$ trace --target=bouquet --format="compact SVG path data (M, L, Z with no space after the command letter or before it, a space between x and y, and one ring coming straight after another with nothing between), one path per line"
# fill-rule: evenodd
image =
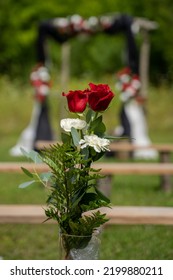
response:
M50 172L39 174L36 172L31 173L27 169L22 168L25 173L32 179L20 185L21 188L28 186L33 183L38 181L42 183L49 191L45 213L48 219L53 219L57 221L61 233L63 237L63 244L65 248L67 259L71 249L85 247L90 240L94 232L102 225L108 221L106 214L101 213L98 208L105 206L109 206L110 202L108 198L97 189L97 180L103 177L99 172L101 170L96 170L92 168L92 163L100 159L109 149L110 139L105 135L106 129L102 115L105 112L114 96L114 94L107 84L96 84L90 83L88 88L84 90L71 90L67 93L61 93L67 100L68 108L70 112L75 114L76 118L69 118L60 120L60 125L62 129L61 142L52 145L48 148L43 149L38 153L34 151L28 153L23 151L24 154L36 162L42 162L49 166ZM80 245L75 242L73 236L83 236L88 238L80 238ZM67 235L72 238L66 238ZM84 214L88 212L91 214Z

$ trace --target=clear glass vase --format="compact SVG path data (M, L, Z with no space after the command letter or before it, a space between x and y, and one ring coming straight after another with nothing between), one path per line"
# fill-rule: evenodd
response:
M60 251L60 259L67 260L95 260L99 259L99 249L101 241L100 242L100 237L99 230L97 233L97 231L92 234L93 235L85 236L71 235L65 234L61 234L59 235L60 243L60 247L59 245Z

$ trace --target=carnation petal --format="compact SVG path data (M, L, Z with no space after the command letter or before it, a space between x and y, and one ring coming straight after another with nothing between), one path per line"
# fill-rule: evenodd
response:
M70 132L72 127L73 127L78 130L81 130L86 127L87 124L86 121L80 119L76 119L69 118L65 119L62 119L60 122L61 129L62 127L66 132Z
M81 149L82 149L88 146L92 147L96 152L100 153L101 151L105 151L109 150L108 147L110 143L111 142L107 139L101 138L96 135L85 135L83 140L82 138L79 143L81 145Z

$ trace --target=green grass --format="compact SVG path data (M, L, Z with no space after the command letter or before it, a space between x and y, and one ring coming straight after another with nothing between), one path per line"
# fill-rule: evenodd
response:
M164 192L160 185L160 180L159 176L151 175L127 175L125 176L117 175L114 179L112 191L111 196L111 200L113 204L118 205L128 205L143 206L147 205L148 206L173 206L173 196L172 192Z
M102 244L101 242L100 259L173 259L173 226L131 225L117 225L105 228L101 236ZM38 225L0 224L0 255L5 259L58 259L58 230L57 225L43 224ZM7 78L0 78L0 118L1 122L0 127L0 161L24 161L24 158L14 158L9 155L9 150L16 142L21 132L28 124L30 119L33 102L32 95L32 88L28 85L23 85L18 81L11 81ZM114 177L113 186L111 194L111 201L113 205L122 205L173 206L173 192L165 193L160 187L160 180L159 176L141 176L137 175L119 176ZM149 134L153 142L162 143L169 143L173 142L173 135L172 131L173 123L172 113L173 95L170 88L151 88L149 94L149 98L146 105ZM46 194L44 189L41 185L31 186L26 189L19 189L18 185L28 179L24 174L4 174L0 173L0 204L44 204L46 199ZM60 89L57 90L58 86L54 85L50 98L50 105L51 111L50 115L53 127L58 139L59 136L59 120L64 112L64 108L59 106L61 105ZM118 116L120 103L118 95L109 109L104 115L105 121L109 131L119 123ZM72 80L69 86L72 89L85 88L90 81L80 80ZM93 82L108 83L114 89L114 82L112 77L104 77L102 81L91 81ZM115 159L109 158L105 159L112 161Z
M22 174L12 174L8 173L6 174L1 174L0 177L1 186L0 191L0 203L3 204L45 204L46 198L46 193L42 185L38 184L39 185L33 185L25 189L21 189L17 187L23 182L27 181L28 179L26 175Z
M101 236L100 259L112 259L118 260L125 259L130 260L145 259L164 260L172 259L173 255L173 239L172 237L173 231L172 227L164 226L124 226L120 226L112 226L104 230ZM57 225L44 224L40 225L13 225L0 225L1 240L0 251L4 259L11 260L22 259L26 260L30 259L34 260L41 259L39 260L50 259L58 259L59 255L58 248L59 247L58 240L58 230Z

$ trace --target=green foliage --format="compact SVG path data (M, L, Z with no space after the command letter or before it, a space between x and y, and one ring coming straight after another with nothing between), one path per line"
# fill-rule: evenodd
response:
M100 34L89 37L85 37L85 36L73 39L71 46L71 71L73 76L90 75L98 78L102 75L106 73L114 73L120 69L124 65L124 61L122 61L122 56L126 49L126 40L123 34L117 34L114 36L108 36L104 34Z
M105 197L100 195L100 193L96 191L96 184L95 182L100 176L97 171L94 170L89 166L90 160L86 161L83 156L84 155L78 153L74 148L67 144L60 145L56 144L42 152L42 157L43 161L50 167L52 171L51 192L47 201L49 207L46 211L46 215L50 218L57 220L60 226L61 230L65 233L71 234L75 234L74 227L75 226L71 227L72 223L78 225L83 212L89 210L99 208L97 207L108 205L106 204L110 202ZM81 236L85 228L81 227L79 232ZM95 226L93 222L92 231Z
M72 139L71 143L67 142L60 145L58 143L42 151L40 155L34 151L28 153L23 150L23 154L35 162L45 162L50 168L52 173L43 173L39 175L36 173L30 173L27 169L22 168L23 172L33 180L24 183L19 186L21 188L25 188L38 181L42 182L49 190L49 195L47 201L47 208L44 210L48 220L53 219L57 221L62 235L62 240L67 256L72 248L82 248L86 246L90 240L94 231L107 221L106 214L101 214L100 211L93 212L89 215L83 214L90 210L90 211L109 204L109 199L105 197L102 193L97 190L96 185L97 179L101 177L98 173L98 171L90 167L91 162L90 158L86 159L83 153L79 153L79 150L74 148L76 142L72 145L74 136L73 135L74 131L72 129ZM79 236L81 237L76 239L75 236Z
M69 253L71 249L75 248L76 249L81 249L86 247L92 236L94 230L98 230L96 229L107 221L109 220L105 218L105 214L102 214L98 211L89 216L84 216L80 218L79 219L77 223L72 220L69 223L72 233L73 234L67 235L67 234L63 232L61 233L62 241L68 256Z
M12 0L2 0L0 3L0 27L1 31L0 46L1 53L3 53L0 58L0 73L7 73L13 76L28 77L29 70L36 64L36 51L35 47L38 30L38 23L42 20L57 17L64 17L74 14L79 14L87 18L91 16L98 16L106 14L112 14L123 13L128 14L134 17L144 17L157 22L159 26L158 29L150 34L151 43L150 72L152 81L159 81L163 78L172 80L173 72L172 66L173 62L172 50L173 38L168 31L172 25L172 13L173 5L171 0L156 0L146 1L142 0L138 1L134 0L119 0L115 1L111 0L103 1L94 0L90 1L81 1L78 4L75 0L61 1L51 0L47 2L39 0L32 2L28 0L22 0L15 2ZM88 39L82 40L74 39L71 43L72 47L71 54L71 73L76 76L88 74L98 77L103 74L108 73L113 73L120 69L124 64L122 57L122 51L124 52L126 45L126 40L123 34L117 35L111 37L106 35L93 36ZM54 40L48 40L51 64L56 66L56 71L60 68L61 54L61 50L57 43L51 42ZM137 36L137 40L141 41L141 35ZM157 13L154 11L157 5Z

